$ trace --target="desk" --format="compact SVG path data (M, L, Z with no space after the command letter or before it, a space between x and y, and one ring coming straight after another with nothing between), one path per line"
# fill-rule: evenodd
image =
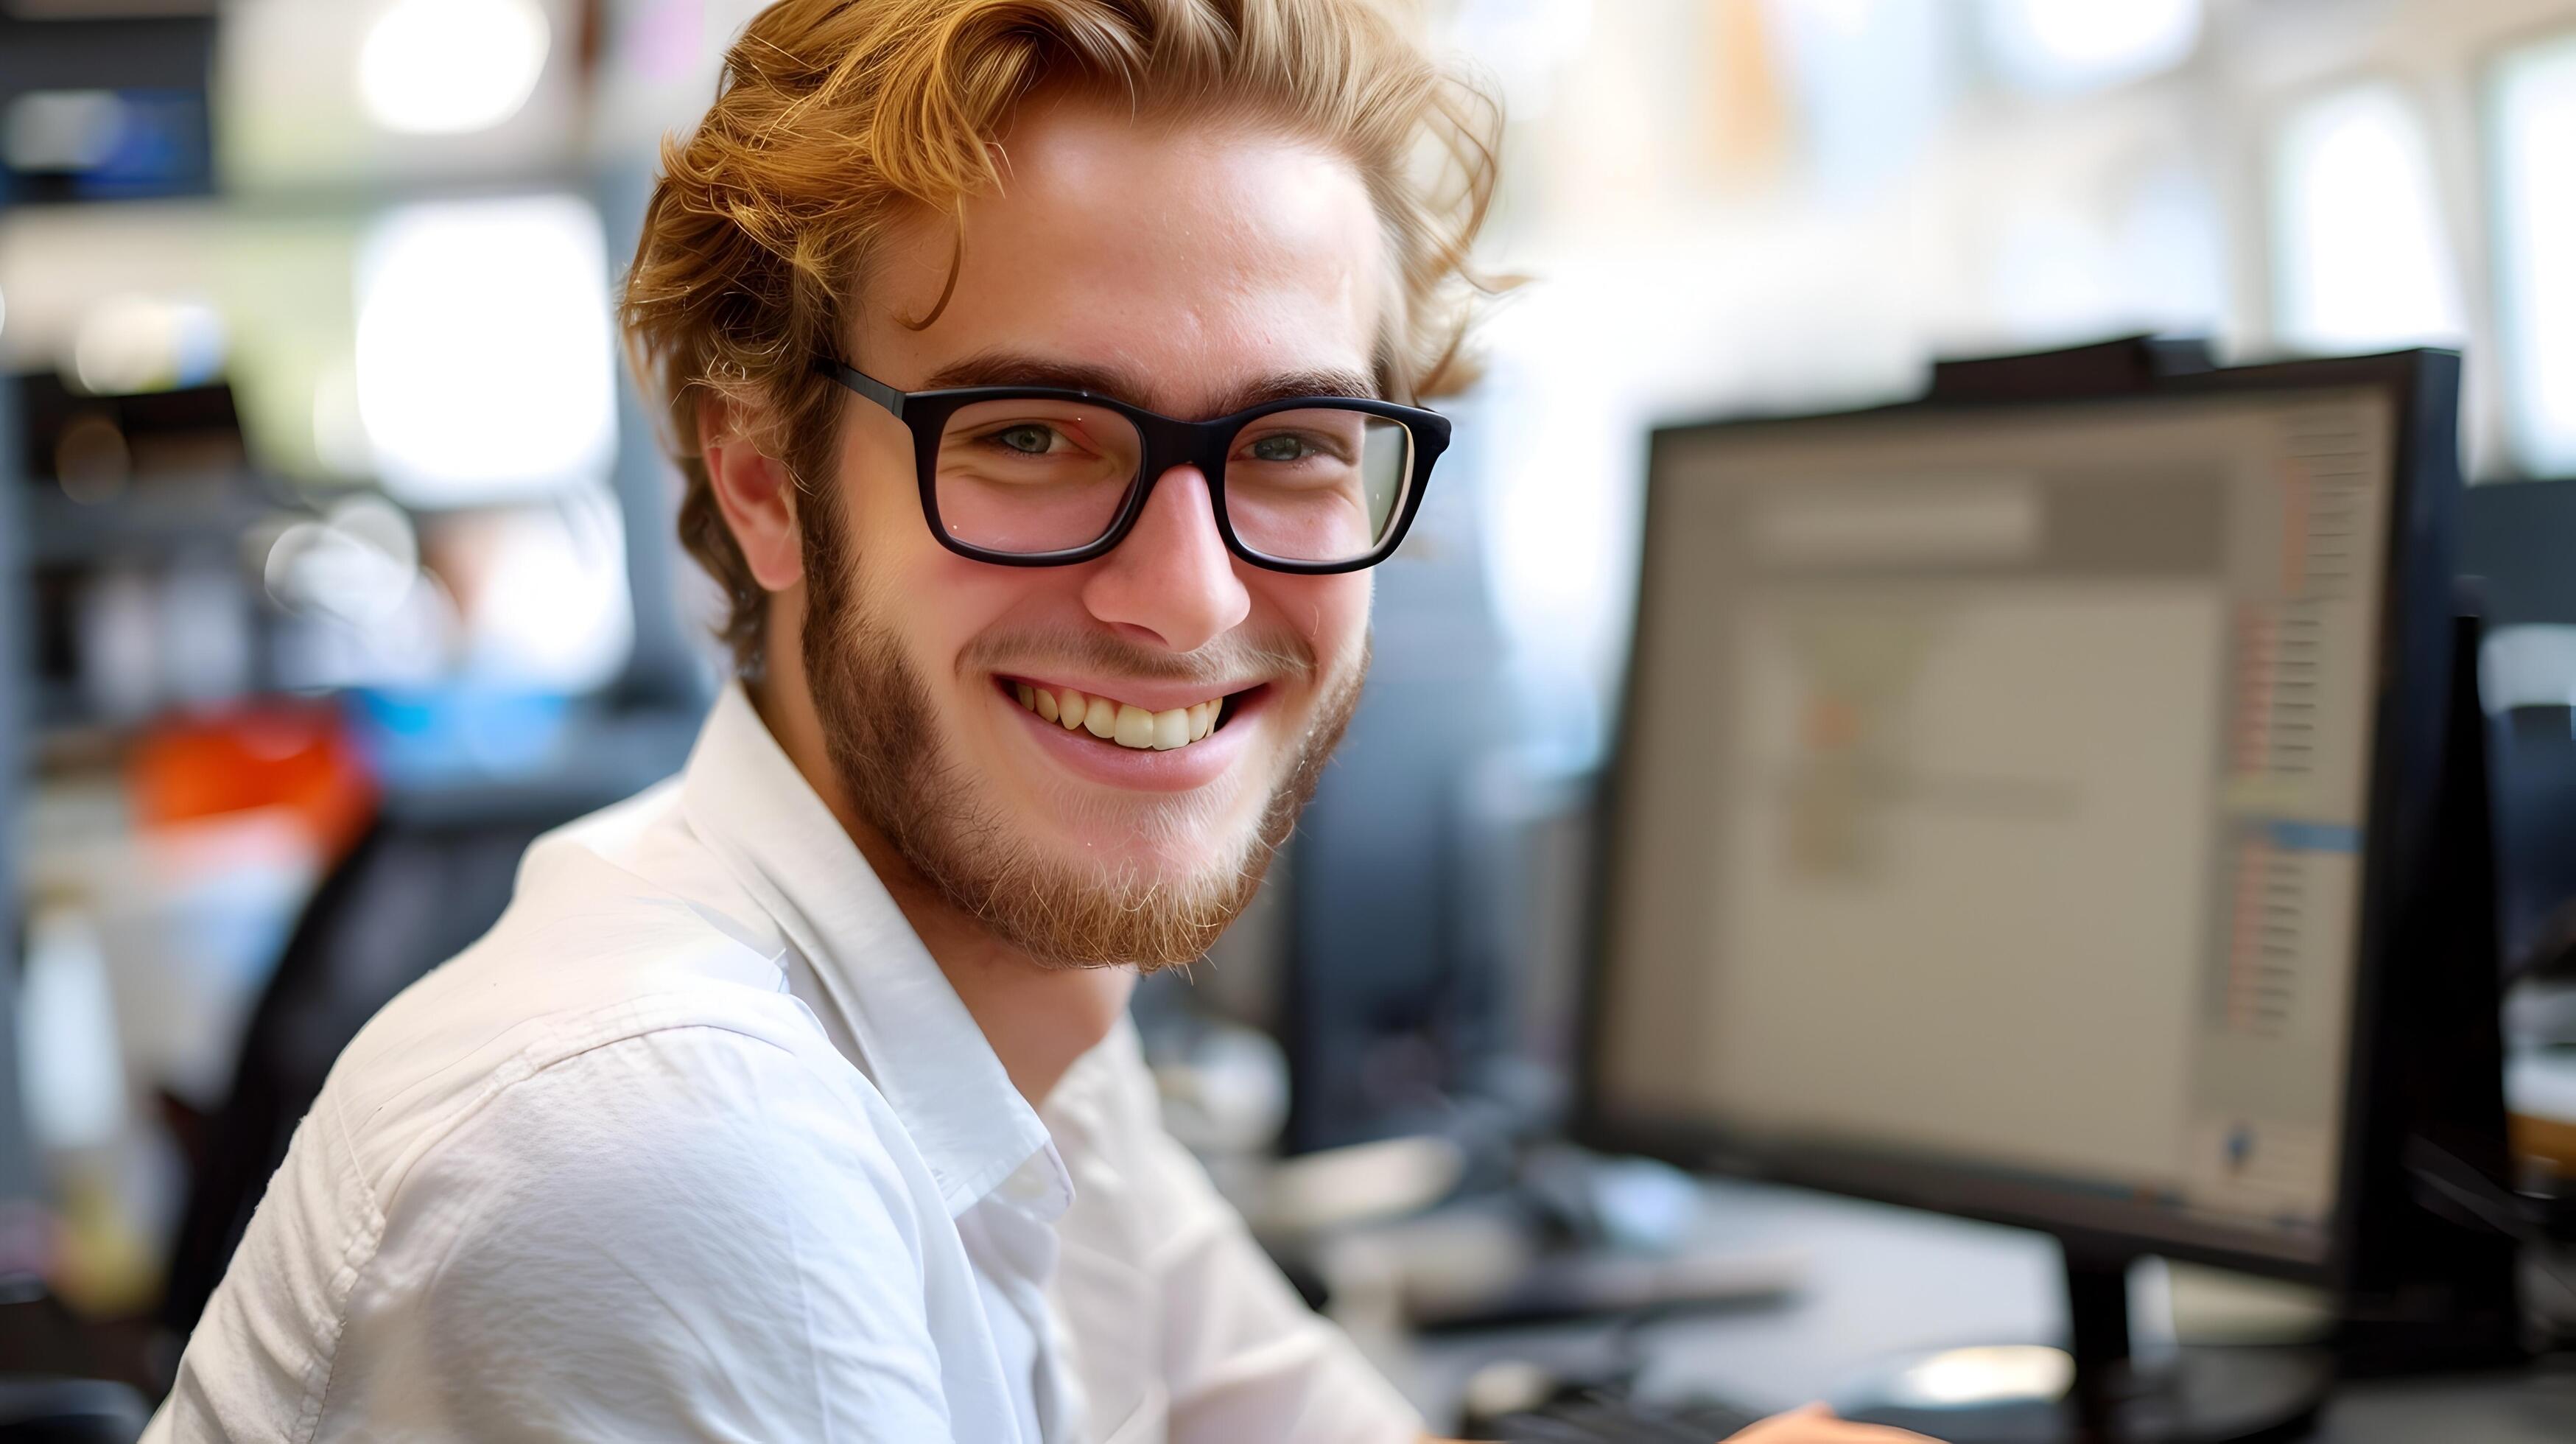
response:
M2056 1244L2039 1235L1815 1193L1721 1180L1708 1185L1711 1205L1748 1244L1798 1246L1811 1254L1808 1286L1786 1305L1661 1320L1627 1332L1628 1355L1642 1364L1638 1388L1649 1396L1704 1391L1757 1409L1787 1408L1824 1395L1848 1371L1887 1354L1960 1344L2044 1340L2063 1335L2063 1272ZM2315 1438L2326 1444L2568 1444L2576 1439L2576 1365L2563 1362L2504 1378L2356 1382L2340 1387ZM1483 1364L1515 1357L1570 1371L1599 1368L1621 1347L1617 1332L1597 1321L1418 1339L1384 1363L1436 1426L1454 1424L1467 1379Z

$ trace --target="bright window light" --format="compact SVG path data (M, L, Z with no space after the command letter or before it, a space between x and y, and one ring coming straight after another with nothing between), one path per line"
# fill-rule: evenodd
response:
M1950 25L1945 0L1768 0L1766 11L1798 109L1810 180L1826 192L1863 193L1904 176L1939 134L1954 91L1954 75L1943 40Z
M1992 307L2003 327L2018 340L2045 344L2123 328L2124 311L2119 261L2104 233L2090 219L2065 206L2042 204L2014 212L2005 223L1992 259L1987 283Z
M605 244L597 214L570 196L419 204L392 212L373 230L359 260L356 368L358 411L382 483L397 500L436 509L555 492L605 475L614 447L613 357Z
M1981 0L1985 32L1997 72L2016 88L2049 94L2086 90L2134 79L2173 67L2190 55L2201 33L2204 0Z
M2223 327L2227 311L2221 224L2214 200L2194 170L2175 162L2134 174L2110 210L2074 204L2057 192L2039 189L1999 207L2000 223L1989 262L1986 289L1990 314L2017 343L2044 344L2129 331L2211 335Z
M2497 187L2500 323L2506 358L2505 393L2514 447L2527 468L2557 474L2576 473L2576 176L2570 176L2571 157L2576 157L2576 35L2517 52L2497 71L2493 113Z
M612 682L633 650L633 611L627 578L624 530L616 501L603 484L567 492L547 506L520 508L483 518L482 571L474 594L465 600L465 671L480 681L578 695Z
M455 134L489 129L513 117L533 93L549 50L550 26L534 0L397 0L369 30L358 58L359 92L372 119L391 131L420 134Z
M2278 336L2294 345L2321 352L2349 351L2424 342L2457 343L2466 329L2460 292L2444 230L2435 175L2420 117L2406 96L2391 85L2373 83L2325 96L2293 114L2280 136L2273 179L2275 324Z
M1556 80L1571 60L1582 54L1593 27L1593 0L1462 0L1449 26L1454 42L1471 53L1499 79L1510 115L1521 122L1543 117L1551 107Z
M2136 177L2122 203L2119 224L2120 263L2135 318L2154 329L2211 336L2224 328L2229 307L2223 220L2214 196L2197 171L2179 163L2152 169Z

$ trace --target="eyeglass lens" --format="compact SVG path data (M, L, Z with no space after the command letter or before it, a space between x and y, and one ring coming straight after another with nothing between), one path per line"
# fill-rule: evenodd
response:
M1086 546L1108 534L1141 470L1144 447L1131 421L1118 413L1078 402L1045 399L1007 399L972 403L948 418L936 461L936 499L941 522L957 540L983 549L1021 555ZM1240 543L1256 552L1284 560L1329 563L1355 559L1377 550L1395 521L1412 473L1412 434L1401 422L1341 408L1319 407L1269 413L1246 423L1229 446L1223 484L1227 516Z

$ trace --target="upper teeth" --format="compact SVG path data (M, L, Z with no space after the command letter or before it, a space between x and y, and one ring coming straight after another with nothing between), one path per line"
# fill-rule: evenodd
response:
M1105 697L1089 696L1073 689L1050 690L1019 682L1014 687L1020 705L1069 730L1080 727L1100 738L1134 749L1173 750L1207 736L1213 727L1223 699L1211 699L1185 707L1154 712Z

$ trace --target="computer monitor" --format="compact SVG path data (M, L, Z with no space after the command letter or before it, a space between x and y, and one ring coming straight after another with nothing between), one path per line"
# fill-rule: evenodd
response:
M1588 1140L1685 1162L2053 1231L2096 1257L2158 1253L2336 1284L2354 1261L2382 1097L2366 1066L2388 1009L2389 957L2432 857L2451 657L2448 539L2457 358L2411 355L2167 377L2119 395L1906 405L1862 413L1665 428L1653 440L1633 665L1608 797L1580 1113Z

